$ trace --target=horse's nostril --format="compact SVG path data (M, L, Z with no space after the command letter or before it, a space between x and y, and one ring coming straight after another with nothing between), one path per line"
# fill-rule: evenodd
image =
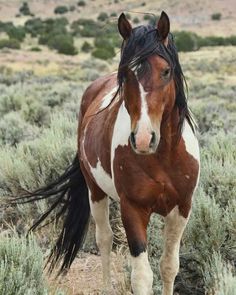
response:
M156 144L156 135L154 131L153 133L152 131L151 136L152 134L149 146L151 148L155 146Z
M135 136L134 132L131 132L130 137L130 141L134 148L136 148L136 143Z

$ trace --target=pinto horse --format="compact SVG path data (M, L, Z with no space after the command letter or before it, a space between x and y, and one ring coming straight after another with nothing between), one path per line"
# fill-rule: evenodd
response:
M179 268L179 252L181 237L189 218L192 202L192 197L198 181L199 173L199 147L194 132L194 122L189 111L184 90L184 78L172 36L169 32L170 27L169 18L163 11L156 26L139 26L133 29L123 13L119 16L118 28L123 40L118 73L103 77L93 82L84 93L80 108L78 132L78 153L73 163L57 181L22 198L27 202L48 198L53 198L52 205L34 225L33 229L57 208L56 218L64 216L63 229L49 259L51 263L50 271L62 260L60 271L68 269L82 245L90 216L90 209L96 224L96 241L101 253L104 288L108 293L111 289L110 260L113 235L109 222L109 197L120 202L121 215L127 238L132 262L131 284L134 295L145 295L152 294L153 274L149 263L147 249L147 227L152 213L157 213L164 217L165 226L164 233L164 250L160 262L160 272L163 283L163 295L173 295L174 281Z

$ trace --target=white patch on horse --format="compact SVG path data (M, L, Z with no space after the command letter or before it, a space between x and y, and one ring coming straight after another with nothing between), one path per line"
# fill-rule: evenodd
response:
M90 165L88 161L88 163L90 168L90 171L93 177L97 184L107 195L111 197L115 200L119 200L119 198L113 183L112 179L108 173L104 170L101 164L100 160L99 159L95 168Z
M107 94L103 97L102 102L100 108L100 110L106 108L111 102L118 88L117 86L114 88Z
M83 136L82 145L82 150L83 156L87 163L89 167L91 173L94 179L97 184L107 195L111 197L115 200L119 200L118 194L117 193L113 182L111 177L110 176L103 168L99 159L98 160L96 167L92 167L89 162L88 158L87 158L84 145L85 141L87 127L85 127Z
M189 124L185 119L184 126L182 136L185 143L186 151L191 155L200 163L200 157L199 146L198 141Z
M139 256L135 257L131 257L132 270L131 277L131 283L133 291L135 295L141 295L146 294L144 295L149 295L153 294L152 291L153 277L153 273L148 260L148 256L147 252L142 252Z
M96 241L101 254L102 265L103 275L104 291L107 292L111 291L111 280L110 259L110 255L112 247L113 233L109 221L109 201L108 196L98 202L92 202L91 197L89 198L90 204L91 212L96 224Z
M130 133L131 133L131 122L130 117L125 106L123 101L120 107L117 116L114 126L112 138L111 153L111 167L113 183L114 183L114 170L113 165L115 154L116 149L120 146L128 146Z
M199 164L199 169L196 184L194 191L194 193L198 185L200 176L200 154L198 141L189 124L185 119L184 126L184 128L182 134L183 139L185 143L186 151L191 155L197 160Z
M164 241L164 250L160 262L160 271L163 283L163 295L168 295L173 294L174 281L179 269L179 251L181 238L186 225L189 219L184 217L180 215L177 205L165 218Z

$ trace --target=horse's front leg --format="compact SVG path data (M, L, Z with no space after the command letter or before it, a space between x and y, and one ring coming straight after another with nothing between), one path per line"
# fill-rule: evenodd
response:
M110 225L109 220L109 201L108 197L104 197L102 200L96 201L92 201L92 199L90 196L90 202L91 212L96 224L96 241L101 254L102 263L103 277L103 286L104 284L103 290L105 294L113 294L112 289L111 283L110 256L112 247L113 235Z
M132 269L131 278L131 284L134 295L149 295L153 294L152 290L153 278L153 273L150 266L148 259L147 246L147 237L146 233L147 227L150 217L150 213L146 210L130 202L126 199L121 199L121 215L123 224L125 229L129 247L131 256Z
M175 207L165 218L164 241L164 250L161 258L160 265L160 270L161 276L163 283L163 290L162 295L173 295L174 283L175 278L179 270L179 251L181 239L183 232L188 221L188 218L184 218L184 217L180 215L178 207Z

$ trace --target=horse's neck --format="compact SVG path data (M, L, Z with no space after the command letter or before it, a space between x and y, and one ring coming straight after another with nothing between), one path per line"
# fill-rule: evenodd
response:
M178 131L179 117L179 113L177 108L174 108L171 113L161 125L161 144L162 148L166 151L170 151L174 149L172 148L175 148L179 138L178 137Z

